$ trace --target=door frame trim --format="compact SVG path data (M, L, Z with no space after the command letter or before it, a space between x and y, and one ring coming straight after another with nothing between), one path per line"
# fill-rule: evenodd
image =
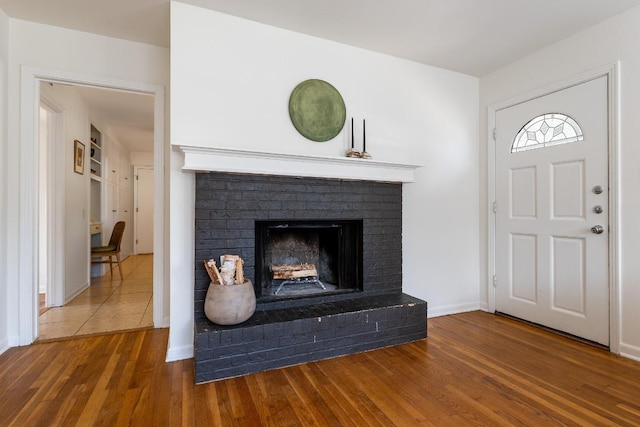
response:
M493 132L496 122L496 113L501 110L601 77L607 77L608 101L608 169L609 191L609 319L610 351L620 355L620 305L620 245L620 196L619 192L620 170L619 158L620 134L619 112L620 108L620 63L616 62L528 92L488 106L488 120L487 135L488 147L487 166L488 170L487 185L487 218L488 236L487 295L488 311L494 313L496 309L494 279L496 272L496 257L495 250L496 216L493 208L496 197L496 162L495 155L496 143Z
M21 213L18 226L21 237L18 250L18 271L19 281L15 285L17 297L16 301L18 322L17 341L9 342L11 346L31 344L38 337L38 300L37 277L38 253L37 217L38 201L38 149L37 120L40 101L40 81L86 86L92 86L143 93L154 96L154 174L155 194L154 227L153 317L154 328L167 327L169 322L168 313L165 312L165 287L168 287L168 280L165 276L165 216L164 212L165 166L165 156L168 151L165 141L165 87L160 85L116 79L108 77L23 65L21 69L20 118L19 180L20 192L19 208Z

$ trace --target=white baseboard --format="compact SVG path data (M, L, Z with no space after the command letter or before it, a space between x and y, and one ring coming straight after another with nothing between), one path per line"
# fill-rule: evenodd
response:
M88 281L87 283L77 290L71 294L67 296L65 296L65 305L72 301L77 296L84 291L89 288L90 284Z
M627 358L638 361L640 361L640 347L635 346L621 343L620 346L620 355Z
M9 335L8 340L7 346L10 348L12 347L16 347L21 345L20 343L20 339L19 335Z
M163 317L160 318L162 319L158 322L154 316L154 328L158 329L159 328L169 328L170 326L170 318L167 316Z
M7 351L10 347L8 338L6 338L0 341L0 355Z
M193 345L188 346L173 348L170 347L167 349L166 362L172 362L187 359L193 358L194 354L194 349Z
M458 304L454 305L442 306L435 306L437 307L428 306L427 315L428 318L437 317L447 315L479 310L481 309L479 302L469 302L471 303Z
M163 319L163 326L161 327L170 327L170 318L169 316L165 316Z

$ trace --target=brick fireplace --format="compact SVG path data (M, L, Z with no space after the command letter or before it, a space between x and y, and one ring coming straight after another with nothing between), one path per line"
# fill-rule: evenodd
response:
M364 180L352 180L213 172L196 174L195 221L195 359L196 381L203 382L240 375L412 341L426 337L426 303L402 293L402 184ZM346 255L342 264L356 262L355 266L326 273L319 279L333 283L329 290L298 294L289 292L276 295L270 292L262 245L267 236L276 236L288 244L290 237L281 231L304 230L303 240L315 242L331 241L333 235L351 234L350 243L318 243L318 253L356 250L354 254ZM201 261L228 253L240 255L245 261L245 275L256 285L257 303L256 313L245 323L233 326L220 326L212 323L204 316L204 299L210 282Z

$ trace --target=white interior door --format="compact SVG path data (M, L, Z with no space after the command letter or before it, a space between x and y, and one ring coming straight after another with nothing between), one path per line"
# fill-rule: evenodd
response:
M135 253L142 254L153 253L153 234L154 212L154 168L136 167L134 172L135 176L135 213Z
M46 307L61 306L65 304L65 226L64 222L65 168L60 166L65 164L65 151L60 148L64 143L63 131L64 125L63 110L42 96L40 104L40 115L46 115L44 122L39 120L39 129L40 135L38 148L39 154L38 183L39 205L38 231L39 247L38 256L40 268L38 272L39 280L44 279L46 302Z
M118 221L123 221L126 223L121 245L121 258L125 259L132 253L133 249L132 239L133 233L132 231L133 227L132 221L133 217L131 214L131 193L129 189L121 185L118 192Z
M496 112L496 310L603 344L609 345L608 166L608 136L607 77L601 77Z

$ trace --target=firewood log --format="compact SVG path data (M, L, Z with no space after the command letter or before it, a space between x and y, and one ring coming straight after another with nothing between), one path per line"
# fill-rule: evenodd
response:
M216 265L215 260L211 259L207 261L204 261L204 265L207 272L210 278L213 283L224 284L221 277Z
M289 265L275 265L271 266L272 273L274 279L283 279L298 278L318 276L317 270L315 265L306 263L305 264Z
M238 259L236 259L236 280L238 284L242 284L245 282L243 268L243 264L244 262L242 258L238 257Z

